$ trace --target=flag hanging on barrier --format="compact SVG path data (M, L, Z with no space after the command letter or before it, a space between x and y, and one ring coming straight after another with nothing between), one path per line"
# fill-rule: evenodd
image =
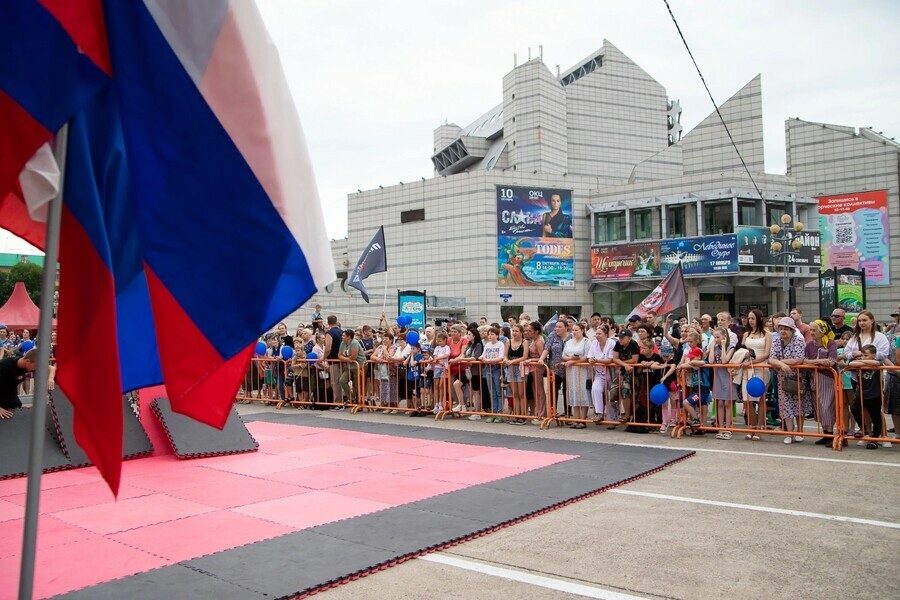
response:
M366 303L369 303L369 298L367 290L362 282L371 274L383 272L387 272L387 260L383 225L376 233L360 257L349 279L349 285L359 290Z
M76 439L116 493L121 469L122 391L164 382L174 410L219 428L224 425L259 332L268 329L335 278L323 215L299 121L274 47L254 3L224 0L200 3L120 2L111 0L25 1L9 3L0 22L0 221L37 242L34 223L22 218L30 191L21 174L32 157L64 123L71 123L64 176L62 232L60 239L60 292L57 383L76 405Z
M686 288L680 262L655 289L631 311L630 316L646 317L648 313L652 311L661 316L687 304Z

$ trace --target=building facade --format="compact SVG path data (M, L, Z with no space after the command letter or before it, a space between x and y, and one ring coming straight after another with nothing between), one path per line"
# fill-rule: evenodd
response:
M789 120L786 125L788 164L787 175L765 174L761 77L754 78L719 108L729 128L727 133L715 112L682 137L679 106L659 83L606 40L600 49L565 72L552 73L538 58L516 66L503 79L503 101L465 127L445 123L434 130L434 177L348 195L348 239L332 242L338 274L344 279L379 226L384 225L389 271L365 280L372 302L368 305L342 280L317 294L307 305L319 303L348 323L373 322L384 310L390 318L397 314L397 290L426 291L429 319L449 316L495 320L522 312L543 320L557 311L584 315L595 311L623 318L679 260L687 276L690 312L761 308L769 314L796 302L808 316L819 314L818 281L824 239L830 249L841 235L819 237L819 197L882 189L886 204L880 261L859 255L858 264L880 272L879 286L868 289L868 305L880 318L893 310L900 279L898 192L898 144L872 131ZM772 256L768 226L786 214L792 218L787 229L801 249ZM850 254L834 245L842 267L853 263ZM862 238L875 230L859 227ZM792 228L797 221L805 226L800 233Z

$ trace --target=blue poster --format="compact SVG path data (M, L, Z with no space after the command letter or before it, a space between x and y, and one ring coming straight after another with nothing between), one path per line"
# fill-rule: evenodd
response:
M426 298L424 292L410 291L403 291L398 293L398 315L408 315L411 319L410 328L421 330L424 328L427 317L426 312Z
M667 240L660 242L660 269L663 274L668 273L681 263L684 275L727 273L737 273L739 269L738 261L737 238L734 234Z
M574 287L574 244L572 224L572 190L497 186L498 264L498 287Z

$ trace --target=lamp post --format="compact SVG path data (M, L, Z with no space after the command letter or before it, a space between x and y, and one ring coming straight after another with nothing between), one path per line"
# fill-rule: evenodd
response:
M795 221L791 230L789 226L793 218L788 214L783 214L780 219L782 226L773 223L769 228L772 235L771 249L774 259L783 258L784 269L783 278L783 289L786 315L790 313L790 298L789 291L790 287L788 266L790 256L797 256L803 244L799 236L804 228L803 222Z

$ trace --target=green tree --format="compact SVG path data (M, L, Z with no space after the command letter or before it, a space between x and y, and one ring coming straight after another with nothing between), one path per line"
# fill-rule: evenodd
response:
M4 273L0 280L0 304L5 303L11 295L16 282L23 282L31 298L35 304L39 304L41 288L41 283L43 268L35 263L25 262L19 262L11 268L8 274Z
M11 293L12 288L12 284L9 283L9 274L5 271L0 271L0 306L2 306L6 301Z

